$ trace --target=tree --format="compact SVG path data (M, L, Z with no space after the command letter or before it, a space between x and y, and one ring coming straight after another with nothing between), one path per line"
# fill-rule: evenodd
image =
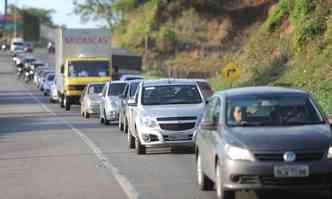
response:
M82 3L80 3L76 0L73 0L74 8L74 13L80 15L82 21L99 20L101 19L106 21L109 27L111 28L114 22L114 18L116 18L112 11L112 4L113 4L115 0L86 0Z

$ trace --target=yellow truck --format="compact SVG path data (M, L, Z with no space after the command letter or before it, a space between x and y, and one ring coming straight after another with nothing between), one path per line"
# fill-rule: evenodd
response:
M56 49L55 61L56 69L56 84L61 107L69 111L72 104L79 104L79 99L82 91L87 84L92 83L104 83L112 79L111 50L111 32L106 29L65 29L61 28L56 31L55 45Z

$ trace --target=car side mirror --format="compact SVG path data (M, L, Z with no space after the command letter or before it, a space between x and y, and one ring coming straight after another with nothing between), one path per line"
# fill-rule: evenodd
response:
M136 99L129 99L128 102L128 106L137 106L137 104L135 100Z
M216 124L215 126L212 122L208 122L204 121L205 122L201 122L203 123L201 124L203 129L210 130L210 131L215 130L216 130Z

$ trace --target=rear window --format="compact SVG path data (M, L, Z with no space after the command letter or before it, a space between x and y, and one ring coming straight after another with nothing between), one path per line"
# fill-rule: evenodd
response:
M111 82L109 91L108 96L118 96L124 93L125 89L127 85L126 83L116 83L112 84Z

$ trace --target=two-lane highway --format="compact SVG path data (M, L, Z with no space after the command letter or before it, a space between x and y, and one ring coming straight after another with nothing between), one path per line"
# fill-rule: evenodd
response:
M16 79L15 70L11 63L8 55L0 54L0 61L0 198L9 199L65 199L100 199L104 198L111 199L133 198L156 199L212 199L216 198L214 191L204 192L199 191L195 183L194 155L188 151L162 152L138 156L132 151L128 150L126 136L118 130L116 126L102 126L95 117L87 120L80 117L78 106L74 106L70 112L66 112L56 104L47 104L48 100L32 85L28 85ZM261 197L263 198L309 198L313 199L326 198L329 194L323 191L319 193L279 193ZM238 199L256 198L254 192L237 194Z

